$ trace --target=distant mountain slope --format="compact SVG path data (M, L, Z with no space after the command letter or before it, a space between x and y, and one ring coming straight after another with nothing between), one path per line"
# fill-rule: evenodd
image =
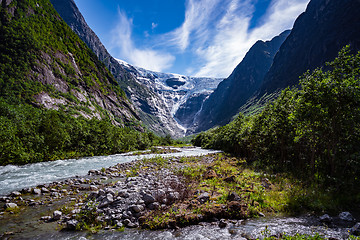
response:
M284 32L270 41L257 41L250 49L244 58L228 78L221 82L217 88L204 103L203 108L195 120L195 125L193 128L195 132L206 130L214 126L220 125L224 125L231 121L232 117L239 113L240 108L258 89L271 66L273 59L279 48L289 34L290 30Z
M93 51L103 63L107 66L129 98L137 108L141 119L149 129L161 135L165 135L169 134L174 137L181 137L183 134L183 130L173 118L162 98L158 94L147 87L142 81L138 81L138 79L121 65L108 52L94 32L88 26L73 0L51 0L54 7L65 21L73 30Z
M123 61L119 60L117 61L140 82L147 86L150 90L154 92L161 98L168 116L178 123L178 127L183 131L181 136L184 136L188 127L192 126L195 116L200 110L204 101L213 91L223 79L217 78L211 78L191 77L178 74L156 72L133 66Z
M272 66L267 74L261 87L261 91L260 96L266 93L270 93L286 87L298 84L299 77L307 70L312 70L318 67L323 66L325 62L333 60L341 48L350 43L354 50L360 50L360 13L359 15L360 4L360 0L311 0L307 7L306 12L300 15L295 22L291 33L281 47L275 58Z
M95 118L99 119L110 118L113 123L121 126L133 125L139 118L134 108L125 95L112 75L93 53L66 24L55 11L49 0L39 0L19 1L5 0L1 1L0 54L0 97L12 104L17 103L27 103L48 109L60 109L74 116L82 115L86 118Z

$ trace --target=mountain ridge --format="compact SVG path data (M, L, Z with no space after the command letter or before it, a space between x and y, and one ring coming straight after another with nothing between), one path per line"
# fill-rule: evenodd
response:
M247 102L245 101L256 92L261 84L266 73L271 68L272 61L280 46L291 32L288 30L268 41L258 40L249 50L242 61L236 67L228 78L221 82L217 88L204 103L203 108L195 120L195 124L192 128L193 132L203 131L218 125L224 125L230 122L233 117L238 114L241 106Z

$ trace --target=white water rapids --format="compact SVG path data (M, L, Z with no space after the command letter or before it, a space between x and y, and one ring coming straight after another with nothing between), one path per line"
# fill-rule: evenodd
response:
M45 162L23 165L25 166L13 166L15 165L0 166L0 196L8 194L13 191L22 189L23 188L33 187L40 184L44 184L59 180L76 176L82 176L87 174L90 169L100 170L102 167L107 168L115 165L119 163L129 162L144 158L151 158L160 154L153 154L133 156L125 156L130 154L125 152L124 154L120 154L105 156L101 156L82 158L78 159L60 160L49 162ZM220 151L207 150L199 148L176 148L174 149L181 151L176 153L162 154L160 156L166 157L177 156L198 156L218 152Z

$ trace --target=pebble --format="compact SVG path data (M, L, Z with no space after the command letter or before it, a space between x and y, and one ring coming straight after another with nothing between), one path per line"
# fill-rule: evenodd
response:
M34 194L40 195L41 194L41 190L37 188L34 188L33 191Z
M7 203L5 204L6 208L16 208L19 206L15 203Z
M52 220L56 221L61 219L62 215L62 212L57 210L53 212L53 216Z

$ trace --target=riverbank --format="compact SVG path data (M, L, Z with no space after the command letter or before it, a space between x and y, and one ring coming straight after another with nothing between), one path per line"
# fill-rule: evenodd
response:
M17 231L23 231L21 224L34 224L39 229L58 227L64 231L71 230L86 230L94 233L101 230L112 231L122 231L126 228L138 228L155 229L170 228L177 229L181 227L208 222L220 228L226 228L248 218L270 216L291 211L296 201L303 192L299 183L279 175L271 176L248 169L242 160L222 154L212 154L200 157L173 157L165 158L158 156L154 158L118 164L109 168L103 168L99 170L90 170L87 176L68 179L23 190L1 199L7 210L1 214L0 222L6 221L7 225L1 224L0 230L10 236L11 232L17 236ZM31 213L32 221L25 223L23 219ZM348 222L349 227L355 224L354 219ZM17 219L11 227L11 219Z

